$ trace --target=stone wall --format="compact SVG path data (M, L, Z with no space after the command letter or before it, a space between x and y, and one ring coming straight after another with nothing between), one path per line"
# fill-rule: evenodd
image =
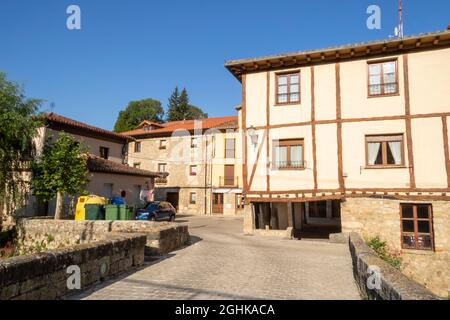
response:
M365 238L379 236L381 240L386 241L390 250L398 252L402 260L402 272L425 286L434 293L442 297L448 297L450 284L450 278L448 274L450 267L450 202L442 201L430 201L433 209L433 226L435 247L435 251L401 249L400 203L412 202L387 199L365 198L347 198L341 205L342 233L357 232Z
M43 253L14 257L0 261L0 300L18 299L35 300L50 300L60 298L79 291L70 290L67 285L69 277L73 275L73 271L68 271L68 267L74 265L80 267L81 291L98 282L126 271L133 267L140 266L144 260L144 247L147 239L144 235L108 233L102 241L96 241L89 243L81 244L68 248L51 250Z
M438 298L421 285L409 279L399 271L380 259L374 251L366 245L363 239L356 233L351 233L349 239L349 243L353 266L354 276L361 293L369 299L380 300L436 300ZM375 270L378 273L374 273L368 269ZM369 280L371 287L368 286L368 278L371 277Z
M112 232L117 233L137 233L144 234L147 238L145 252L149 255L164 255L172 251L180 248L188 244L190 240L187 225L183 224L166 222L136 221L84 221L62 220L32 218L28 219L20 219L17 225L18 237L19 242L26 249L44 243L47 249L52 249L65 247L104 239L107 234Z

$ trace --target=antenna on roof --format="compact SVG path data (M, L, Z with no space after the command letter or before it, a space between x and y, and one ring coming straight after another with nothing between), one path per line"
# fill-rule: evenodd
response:
M399 23L397 27L395 29L395 35L396 37L401 39L404 37L403 26L403 9L402 0L399 0L398 15L399 19Z

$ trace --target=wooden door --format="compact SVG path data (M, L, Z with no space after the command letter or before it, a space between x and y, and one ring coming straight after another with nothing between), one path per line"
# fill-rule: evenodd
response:
M224 186L234 186L234 165L225 165L224 168Z
M223 194L221 193L213 193L213 213L216 214L223 214Z

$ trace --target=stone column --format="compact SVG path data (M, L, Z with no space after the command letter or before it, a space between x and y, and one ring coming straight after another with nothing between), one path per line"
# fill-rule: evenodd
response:
M243 231L244 229L244 234L252 234L254 229L255 229L255 221L254 216L255 218L254 205L251 203L244 205L244 211L243 215L244 219L244 224Z
M326 203L326 215L327 219L332 219L332 202L331 200L327 200Z
M293 206L292 202L288 202L287 205L287 211L288 227L294 228L294 225Z

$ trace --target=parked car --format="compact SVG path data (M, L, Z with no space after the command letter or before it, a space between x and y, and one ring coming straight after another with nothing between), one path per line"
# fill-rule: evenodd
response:
M176 214L176 210L169 202L161 201L152 201L154 202L149 202L145 208L137 210L136 215L136 220L162 221L163 220L174 221Z

